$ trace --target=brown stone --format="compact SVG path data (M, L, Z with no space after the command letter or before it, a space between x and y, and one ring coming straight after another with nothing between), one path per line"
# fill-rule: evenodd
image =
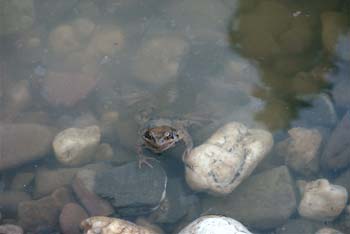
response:
M86 212L82 207L75 203L67 203L63 208L59 218L60 227L63 233L64 234L80 234L80 222L88 218L88 214Z
M64 205L72 201L72 194L67 188L61 188L56 190L49 196L36 200L27 201L19 203L18 208L18 217L20 225L26 230L33 230L41 226L50 226L52 227L57 225L60 212Z
M1 212L7 217L14 217L16 214L17 210L17 206L20 202L27 201L31 200L31 198L27 193L19 191L6 191L0 193L0 202Z
M45 95L44 96L50 104L54 105L73 106L78 102L86 97L92 90L95 86L97 82L96 77L92 74L85 74L81 72L49 72L47 77L44 82L44 87L43 87Z
M18 191L24 191L29 184L33 181L34 177L34 173L30 172L24 172L22 173L17 173L15 177L13 179L11 185L11 190Z
M113 208L109 202L101 198L93 192L88 189L87 187L80 178L76 177L73 182L72 185L74 191L80 202L88 212L90 216L106 216L110 215L114 213L114 209Z

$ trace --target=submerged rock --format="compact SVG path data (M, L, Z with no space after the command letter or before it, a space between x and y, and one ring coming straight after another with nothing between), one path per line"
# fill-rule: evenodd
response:
M323 153L321 157L322 162L322 166L327 170L338 170L347 167L350 163L350 156L349 158L350 150L350 112L347 112L343 118L338 124L332 133L325 146Z
M94 73L96 72L57 72L49 71L47 76L43 82L42 93L44 97L51 105L56 106L65 106L69 107L73 106L88 96L91 91L93 90L97 83L98 79Z
M114 218L99 216L95 216L87 219L81 222L81 228L83 229L84 233L85 234L159 234L153 230L149 229L150 228L140 226L125 220Z
M57 224L60 212L64 205L72 201L72 197L70 191L64 188L61 188L56 190L49 196L42 198L38 200L25 201L18 204L18 217L20 225L26 230L34 230L39 227L44 226L48 226L52 227Z
M59 220L60 226L63 233L64 234L80 234L80 223L84 220L88 218L88 215L82 207L75 203L69 203L64 206L60 215Z
M323 228L319 230L314 234L343 234L343 232L341 232L335 229L331 228Z
M53 146L57 160L63 164L67 166L75 166L84 164L89 162L94 157L100 142L101 135L99 127L95 126L91 126L83 129L74 128L70 128L63 131L58 134L55 138L53 142Z
M58 55L66 55L71 52L75 51L80 48L81 45L73 27L70 25L61 25L57 27L50 33L49 38L49 45L54 54Z
M74 177L78 170L78 168L61 168L53 170L45 169L41 169L37 170L35 177L35 197L41 197L47 195L51 193L55 190L61 187L70 185Z
M10 1L0 1L0 9L2 9L1 20L0 36L3 35L16 33L20 33L30 29L32 26L35 18L33 0L28 0L24 1L20 0L14 0Z
M22 234L24 233L22 228L16 225L8 224L3 224L5 225L0 225L0 233L7 234Z
M195 220L179 232L179 234L210 234L214 233L227 234L252 234L246 227L239 222L231 218L222 216L217 216L212 215L208 216L203 216Z
M197 196L189 193L186 189L182 180L178 179L169 179L166 190L166 195L164 199L161 203L159 208L150 215L150 218L153 222L158 223L172 224L178 221L190 212L190 209L194 207L199 204L199 200Z
M276 230L276 234L313 234L318 230L324 226L322 223L300 218L296 219L291 219L282 226L280 227Z
M286 165L295 171L301 174L306 176L314 174L318 172L319 168L319 161L318 156L319 150L322 140L322 136L320 132L316 129L297 128L293 128L288 131L289 137L285 140L277 144L278 151L280 155L284 156Z
M0 194L0 206L2 215L6 217L16 217L18 204L21 202L31 200L31 196L28 194L24 192L18 191L2 191Z
M29 162L39 159L45 156L49 153L51 149L51 145L54 135L53 130L47 126L35 124L0 124L0 137L1 141L0 162L0 171L6 169L12 168L23 164Z
M103 199L97 195L96 195L94 191L95 181L96 174L102 172L100 171L111 169L107 167L106 168L92 169L84 169L79 171L76 176L72 184L73 191L80 202L88 212L90 216L108 216L114 213L114 210L111 204L107 200Z
M307 183L304 189L301 202L300 202L298 210L300 215L307 218L314 220L323 221L331 221L335 219L342 211L345 207L348 199L348 194L345 188L341 186L337 185L330 184L327 179L320 179Z
M265 157L272 147L273 143L272 135L268 131L257 129L249 129L244 125L237 122L231 122L218 129L205 143L195 148L183 159L186 167L186 181L193 190L200 191L205 191L211 194L220 195L225 195L231 193L245 178L249 176L261 160Z
M165 172L158 162L152 164L153 168L146 167L144 168L139 168L137 162L132 162L97 174L94 189L96 193L102 197L110 199L114 207L118 209L118 213L125 215L134 216L147 213L157 208L163 200L165 196L167 183L167 177Z
M188 47L188 43L184 39L180 37L168 36L154 38L146 42L139 50L136 55L135 60L134 68L133 70L135 75L138 79L154 85L160 85L164 84L177 77L179 70L180 65L180 61L187 51Z
M223 215L237 219L241 221L245 224L258 229L270 229L278 227L287 221L295 211L297 207L296 195L294 187L294 182L286 166L282 166L255 175L249 178L230 194L223 198L211 198L203 199L203 210L205 213L212 214Z

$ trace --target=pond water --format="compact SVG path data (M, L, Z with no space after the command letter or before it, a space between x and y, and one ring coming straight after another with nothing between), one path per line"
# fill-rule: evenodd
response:
M339 213L330 218L317 218L303 214L299 206L303 197L296 188L304 181L321 179L350 188L349 120L346 114L350 106L350 0L299 1L285 0L150 0L146 1L136 0L60 0L5 0L0 2L0 139L0 215L2 224L16 224L23 227L26 233L77 233L65 230L65 220L74 219L61 210L65 204L74 201L82 206L89 214L119 217L134 221L138 216L147 216L149 222L158 224L166 233L176 233L187 223L203 214L224 214L241 222L254 233L314 233L325 225L350 234L350 208L341 208ZM74 187L75 176L83 167L100 172L137 160L136 146L141 136L140 130L148 120L159 118L191 122L187 129L193 140L194 146L200 145L224 124L236 121L250 128L263 129L271 133L274 139L274 146L258 166L242 189L225 198L216 198L203 192L194 192L185 185L183 163L180 159L184 146L179 146L163 153L159 159L172 185L167 194L186 200L187 211L180 215L174 207L165 215L149 214L150 206L143 213L134 208L139 205L137 201L108 211L91 212ZM84 128L94 126L99 130L75 134L77 139L81 137L91 144L97 137L92 157L91 148L81 154L86 156L74 162L59 157L53 142L58 133L69 128ZM281 194L267 181L253 182L261 178L272 178L265 175L284 165L288 166L286 184L292 184L293 192ZM296 200L282 208L283 196L292 197ZM254 210L249 199L254 199L264 204ZM119 172L115 174L137 178L137 173ZM139 192L136 181L130 191ZM243 205L224 206L235 201ZM285 176L281 171L273 178ZM270 203L276 200L275 211ZM150 151L144 150L149 155L157 157ZM104 167L95 165L104 162ZM264 196L255 190L264 191Z

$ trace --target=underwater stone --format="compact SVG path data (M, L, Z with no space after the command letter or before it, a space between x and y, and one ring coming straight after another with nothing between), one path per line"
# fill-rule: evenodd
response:
M227 234L252 234L244 225L237 221L233 219L228 217L220 216L208 215L210 216L203 216L195 220L179 232L179 234L210 234L214 233Z
M264 130L256 129L250 129L238 122L232 122L225 125L219 129L203 144L195 148L183 159L186 167L186 180L188 184L193 190L200 191L204 191L214 195L226 195L232 192L243 180L249 176L258 164L269 152L273 145L272 134Z
M142 168L138 168L138 162L132 162L127 164L110 169L97 174L96 177L94 191L103 198L109 199L115 208L117 208L119 214L133 216L144 214L156 209L165 198L167 182L167 177L165 172L159 163L152 163L153 168L146 167Z
M99 127L95 126L91 126L82 129L74 128L65 129L56 136L53 142L53 146L56 157L57 160L64 165L69 166L74 166L81 165L87 163L93 159L97 150L100 141L101 135Z
M341 186L337 185L330 184L327 179L317 179L319 180L312 181L306 184L303 192L301 201L299 205L298 211L301 216L314 220L321 221L331 221L335 219L342 211L345 207L348 199L348 194L345 188Z
M95 216L87 219L81 222L81 227L84 231L84 234L159 234L153 230L146 227L144 227L140 226L128 221L116 218L105 217L101 216Z

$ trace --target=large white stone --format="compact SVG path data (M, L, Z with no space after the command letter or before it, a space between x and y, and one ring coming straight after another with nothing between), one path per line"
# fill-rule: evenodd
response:
M331 228L323 228L319 230L314 234L343 234L343 232L341 232L335 229Z
M83 233L86 234L158 234L158 232L148 227L140 226L125 220L114 218L99 216L95 216L87 219L81 222L81 226L84 231Z
M306 184L303 190L303 195L298 210L300 215L306 218L319 221L331 221L335 219L342 211L345 207L348 199L348 193L344 187L337 185L330 184L327 179L317 179L319 180L312 181Z
M203 216L197 219L188 225L178 233L181 234L211 234L215 233L220 234L252 234L248 229L239 222L231 218L222 216L209 215L207 216Z
M94 157L100 142L101 135L99 127L95 126L91 126L83 129L73 128L66 129L59 133L55 138L53 142L53 146L56 157L58 161L67 166L75 166L84 164L89 162Z
M187 182L192 189L198 191L205 191L210 194L219 195L225 195L231 193L245 178L249 176L258 164L266 155L272 147L273 143L272 135L268 131L257 129L250 129L238 122L230 122L219 129L203 144L195 148L183 159L186 166L186 178Z

